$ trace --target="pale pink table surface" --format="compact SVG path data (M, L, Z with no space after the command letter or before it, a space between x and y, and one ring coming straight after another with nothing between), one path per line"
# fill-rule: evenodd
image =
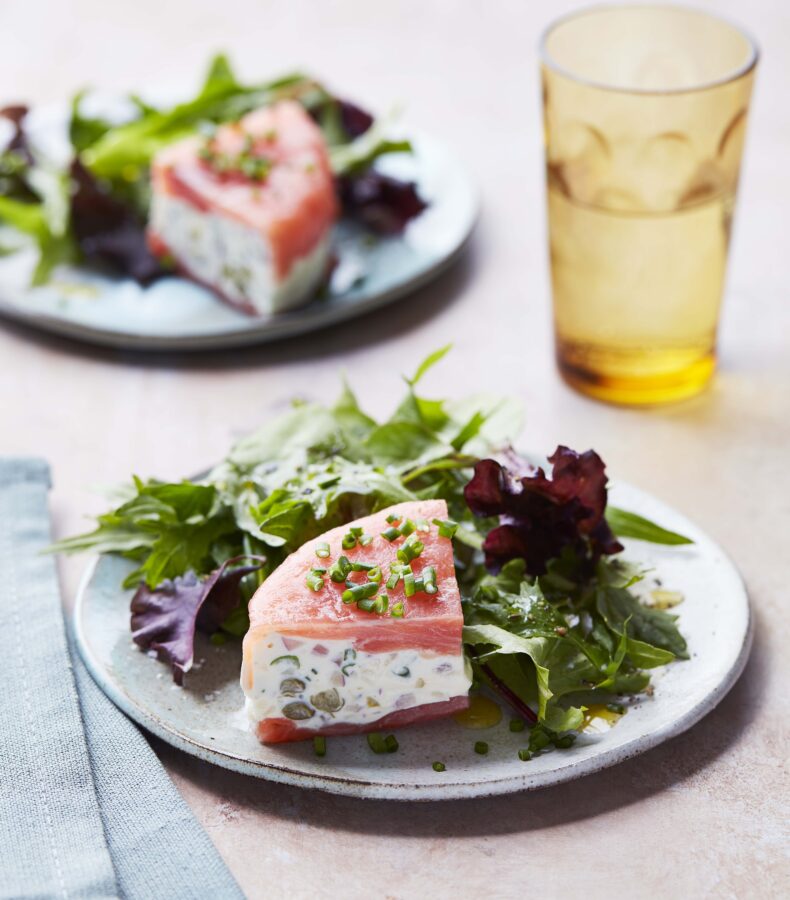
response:
M346 800L236 776L156 744L163 761L249 897L728 897L788 897L787 810L788 585L790 581L790 247L790 7L778 0L700 3L741 20L758 36L764 52L750 127L723 325L721 373L709 393L684 405L645 413L590 402L563 387L552 366L535 41L547 20L570 6L566 3L488 2L244 2L233 0L50 3L7 0L0 6L0 98L49 101L88 83L121 88L194 77L214 48L227 48L250 77L306 66L363 102L382 108L403 100L410 120L454 144L481 185L485 208L477 234L464 260L444 280L397 307L302 341L219 356L150 358L91 350L0 324L0 453L43 454L54 467L53 510L57 535L73 534L103 503L90 490L136 474L176 477L205 468L223 454L233 439L297 395L330 398L345 367L370 410L387 410L400 390L397 374L449 339L457 349L426 385L437 397L479 389L522 395L528 411L523 445L544 452L560 442L601 452L614 475L653 491L704 526L738 562L749 586L758 623L754 650L745 674L726 700L691 732L640 758L582 781L532 794L468 802L404 805ZM61 566L64 597L71 604L83 561L70 559Z

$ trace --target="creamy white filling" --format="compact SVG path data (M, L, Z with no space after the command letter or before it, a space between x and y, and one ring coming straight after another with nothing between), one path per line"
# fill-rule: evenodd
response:
M215 287L231 300L252 305L258 313L270 313L292 308L308 300L326 272L330 253L331 235L329 231L310 253L294 262L285 279L278 280L274 271L270 249L260 232L234 219L211 212L202 212L183 200L161 193L155 193L152 199L150 222L152 228L178 260L195 277Z
M319 728L332 724L367 724L395 711L449 700L468 693L472 679L463 655L436 655L412 649L378 653L360 652L348 641L302 639L270 633L256 643L251 663L252 671L242 671L248 717L255 723L266 718L286 717L304 728Z

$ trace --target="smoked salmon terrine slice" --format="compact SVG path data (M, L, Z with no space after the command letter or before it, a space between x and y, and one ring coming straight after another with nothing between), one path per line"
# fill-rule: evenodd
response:
M321 132L298 102L285 101L253 111L236 123L220 126L211 137L190 137L159 151L152 163L152 202L147 241L156 255L171 258L183 274L210 287L230 303L256 315L292 308L308 299L327 273L330 257L330 234L339 209L327 149Z
M400 726L445 716L467 707L471 681L462 648L463 617L454 566L451 530L444 500L402 503L328 532L289 556L260 587L250 602L250 628L244 641L241 681L250 718L260 740L269 743L299 740L322 734L348 734Z

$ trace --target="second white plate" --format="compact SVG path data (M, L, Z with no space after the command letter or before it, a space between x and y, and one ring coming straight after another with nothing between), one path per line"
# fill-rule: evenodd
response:
M437 277L457 258L471 234L478 212L477 194L464 167L443 144L425 135L412 136L414 154L397 154L381 159L378 167L390 175L414 182L429 207L408 225L403 235L380 238L344 219L336 225L334 246L339 262L327 291L305 307L266 317L250 317L222 302L211 291L178 276L164 278L145 288L128 278L115 278L81 267L60 267L47 285L31 288L30 282L37 255L31 250L0 257L0 315L48 332L120 349L167 351L218 349L263 343L311 332L355 317L398 300ZM64 154L58 143L59 130L65 129L65 109L43 107L30 129L44 146L50 138L55 159Z

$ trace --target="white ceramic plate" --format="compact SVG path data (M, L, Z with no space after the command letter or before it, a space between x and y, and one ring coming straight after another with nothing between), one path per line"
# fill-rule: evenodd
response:
M517 751L526 744L525 735L509 732L507 710L500 725L484 730L469 730L450 720L398 730L399 752L389 755L372 754L364 737L329 738L327 756L317 759L310 742L264 747L246 728L239 682L240 647L215 647L200 637L196 650L197 668L187 675L185 688L174 686L168 667L138 650L129 633L129 593L118 588L130 564L118 558L104 557L88 569L80 590L75 611L76 636L81 655L98 684L121 709L156 736L197 757L244 774L350 796L404 800L432 800L485 796L543 787L577 778L642 753L691 727L720 701L743 670L752 641L748 597L737 570L718 546L683 516L638 489L622 484L611 489L612 502L694 538L694 546L663 548L637 542L626 542L626 557L654 569L665 587L682 591L686 599L672 611L679 613L679 625L688 642L691 658L654 672L654 696L643 696L614 727L597 734L585 732L570 750L548 752L528 762L519 761ZM475 755L473 744L482 739L490 745L488 756ZM431 765L436 759L446 763L446 772L434 772Z
M179 277L168 277L143 288L128 278L115 278L83 268L59 267L49 284L32 289L29 284L37 255L31 250L0 257L0 315L49 332L117 348L158 351L216 349L256 344L307 333L360 315L397 300L435 278L457 258L470 235L477 216L478 198L465 168L444 145L426 135L410 133L415 153L393 155L380 161L379 167L389 174L416 182L421 195L430 205L400 236L371 240L370 233L344 220L335 229L335 248L339 261L327 293L303 308L263 318L244 315L221 301L211 291ZM56 161L64 158L65 108L55 106L33 111L29 131Z

